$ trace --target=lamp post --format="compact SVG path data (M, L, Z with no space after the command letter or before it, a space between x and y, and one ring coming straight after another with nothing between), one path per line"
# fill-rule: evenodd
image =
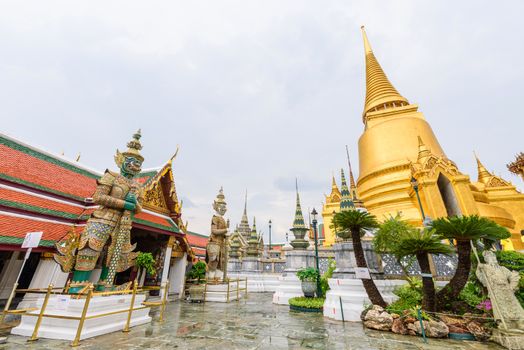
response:
M423 220L424 223L426 219L426 218L421 202L421 200L419 194L419 185L417 180L412 176L411 180L410 181L413 188L416 194L416 195L418 201L422 216Z
M317 223L317 213L314 207L311 213L313 219L312 221L314 233L315 251L316 264L317 276L317 297L322 297L322 291L320 283L320 272L319 265L318 248L318 244Z
M272 239L271 234L272 222L270 218L269 223L269 258L271 258L271 250L272 246L271 237Z

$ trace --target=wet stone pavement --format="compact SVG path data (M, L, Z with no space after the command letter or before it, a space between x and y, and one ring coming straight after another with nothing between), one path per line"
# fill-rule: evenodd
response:
M420 349L473 350L504 349L492 343L429 339L428 344L423 343L422 338L396 335L392 333L375 331L364 329L360 323L343 323L327 320L321 314L289 312L288 306L274 305L271 300L272 295L268 293L249 294L249 299L227 304L217 303L195 304L179 301L170 303L166 309L165 320L162 324L153 320L152 324L133 327L129 333L117 332L99 337L83 340L77 349L112 349L240 349L346 349L357 350L386 349L399 350ZM7 344L0 345L0 350L9 349L68 349L70 342L64 341L41 339L33 343L28 343L27 338L9 335Z

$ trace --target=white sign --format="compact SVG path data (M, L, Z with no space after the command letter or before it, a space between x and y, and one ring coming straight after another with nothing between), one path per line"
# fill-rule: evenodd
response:
M369 271L369 269L364 267L354 267L356 278L361 279L371 279Z
M55 304L54 306L56 310L63 310L61 311L67 310L70 300L70 296L69 296L60 295L55 298Z
M35 248L39 245L43 232L30 232L28 233L27 233L22 244L22 248Z

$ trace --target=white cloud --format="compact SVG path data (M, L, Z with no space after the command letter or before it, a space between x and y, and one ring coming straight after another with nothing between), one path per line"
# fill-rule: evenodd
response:
M171 156L178 143L182 146L175 167L178 193L192 202L184 210L192 230L208 232L213 198L223 184L232 225L241 219L244 189L250 190L249 216L257 215L258 228L267 232L267 220L273 219L275 240L282 240L294 217L294 177L300 177L303 208L320 207L324 192L329 192L331 174L346 166L344 145L348 144L356 166L357 142L363 127L361 121L364 92L364 61L359 26L365 24L376 55L396 88L412 102L418 102L447 153L466 172L477 177L471 150L476 149L486 166L519 183L504 167L521 148L522 118L518 115L523 95L521 1L494 2L341 1L325 2L303 1L214 1L170 2L91 1L86 3L66 1L3 2L0 13L0 112L3 130L56 152L65 151L70 157L81 151L83 163L102 169L111 165L114 149L123 147L135 129L142 127L146 167L158 166Z

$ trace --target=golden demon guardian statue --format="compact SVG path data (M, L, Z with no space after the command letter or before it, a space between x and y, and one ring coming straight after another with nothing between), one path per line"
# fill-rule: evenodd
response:
M104 174L97 182L97 187L92 199L99 207L92 214L79 238L74 237L74 232L56 244L58 254L54 255L55 262L59 263L63 272L69 272L73 271L73 275L70 293L77 293L89 284L90 274L101 257L102 270L96 290L114 289L113 284L116 273L126 270L133 265L137 254L133 252L136 245L131 245L130 235L133 213L138 213L141 209L139 201L140 184L134 178L140 171L144 159L140 153L142 147L140 141L141 134L139 129L133 136L132 140L127 144L128 150L122 153L117 150L115 157L115 161L120 170L120 174L106 169Z

